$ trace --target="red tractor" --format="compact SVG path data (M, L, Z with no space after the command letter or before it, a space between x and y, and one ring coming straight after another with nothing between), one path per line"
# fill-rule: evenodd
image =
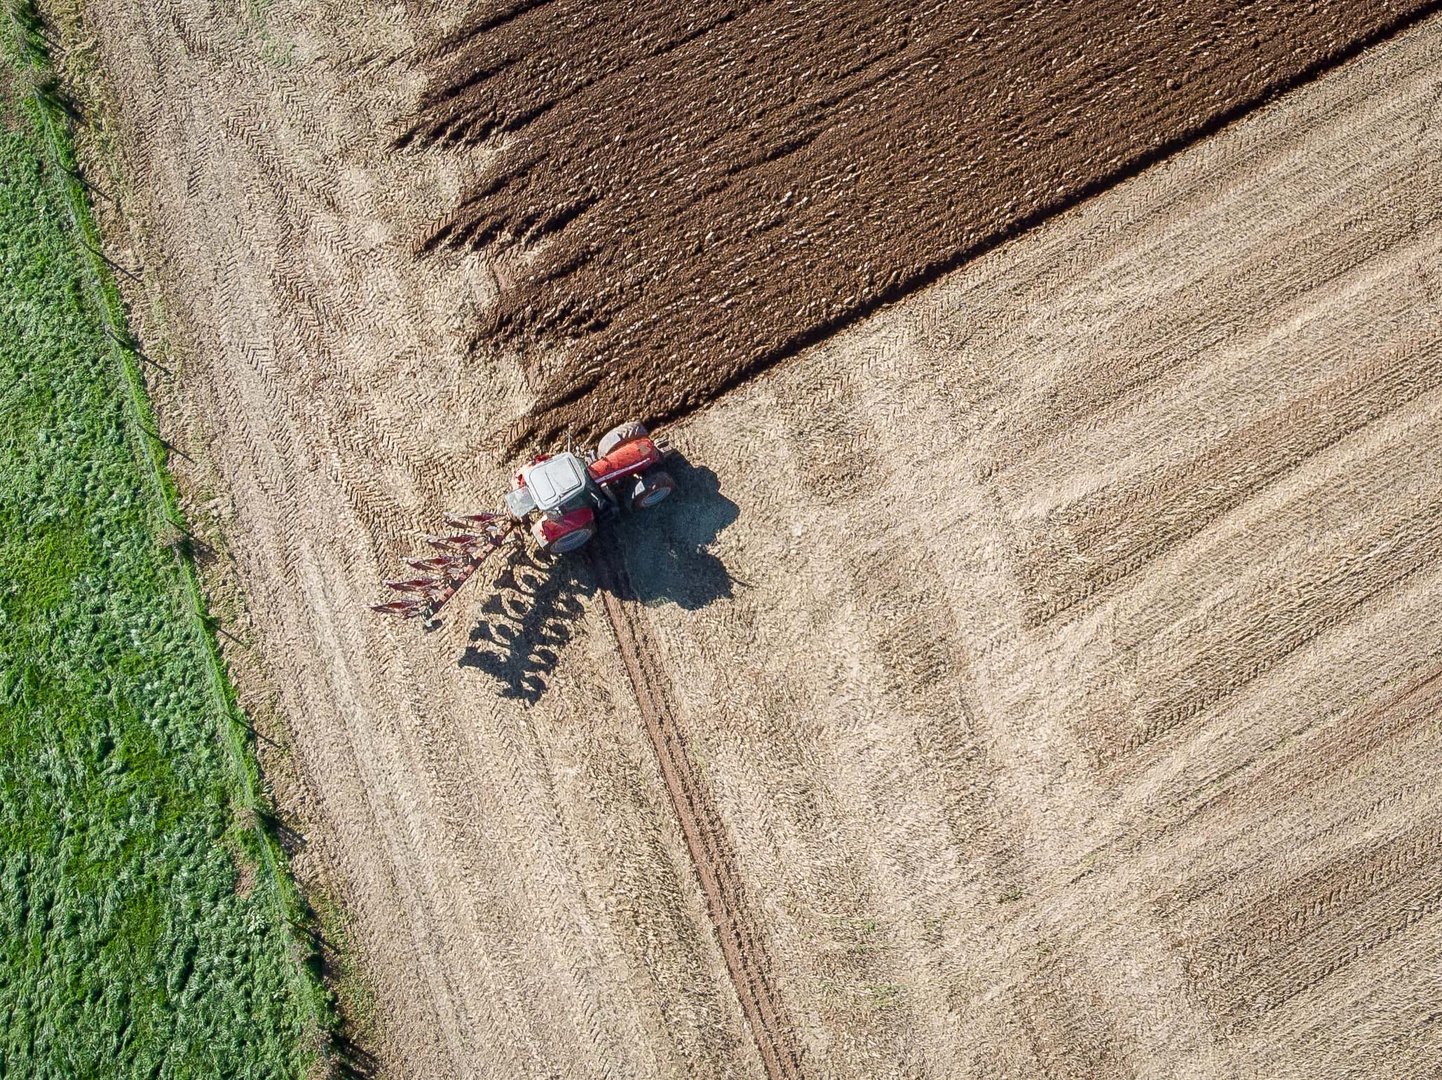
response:
M663 440L653 439L642 424L632 421L613 428L600 441L594 452L576 453L572 448L553 454L540 454L518 470L504 499L505 512L447 516L448 523L465 531L449 535L425 537L441 554L404 560L409 566L429 576L385 581L385 586L412 596L373 606L373 610L410 617L432 617L454 595L487 556L514 538L525 525L541 551L559 556L577 550L593 538L601 522L623 512L655 507L675 490L675 481L659 466L670 450Z

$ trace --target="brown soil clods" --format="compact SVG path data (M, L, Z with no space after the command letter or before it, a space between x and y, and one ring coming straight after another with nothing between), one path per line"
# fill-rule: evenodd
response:
M1195 0L1167 6L1117 0L1075 5L978 0L942 5L879 5L862 2L746 5L718 0L685 4L543 0L484 11L428 54L432 83L401 145L466 146L501 138L496 164L422 247L478 250L505 264L494 339L500 347L546 346L565 360L538 373L538 401L514 434L517 442L602 426L618 415L675 417L750 374L1238 114L1243 109L1438 6L1418 0L1336 0L1326 3Z

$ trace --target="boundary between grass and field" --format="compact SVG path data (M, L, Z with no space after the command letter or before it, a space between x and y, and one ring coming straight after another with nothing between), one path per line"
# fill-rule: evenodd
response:
M175 484L167 468L167 444L160 438L138 362L139 346L129 331L123 299L103 249L70 137L77 115L59 90L46 25L33 0L4 0L3 50L19 70L30 76L28 92L37 126L49 158L48 178L62 195L84 268L83 290L99 312L108 339L107 348L122 373L131 443L142 457L156 497L158 522L190 536ZM290 873L287 856L272 826L276 816L261 793L260 771L247 737L253 730L246 720L226 671L195 564L188 552L176 544L174 552L192 631L202 648L207 686L218 718L217 733L229 759L238 800L233 807L249 820L257 857L273 886L277 916L290 928L297 995L305 1004L319 1044L319 1057L334 1063L339 1021L332 994L321 974L320 937L310 909Z

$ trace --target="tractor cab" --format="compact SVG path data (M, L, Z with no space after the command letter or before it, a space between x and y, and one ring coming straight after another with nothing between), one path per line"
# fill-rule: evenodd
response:
M506 496L507 507L513 517L520 520L535 512L554 519L583 508L597 506L600 501L584 460L574 453L566 452L553 455L543 455L522 469L515 477L515 486Z
M531 466L526 474L526 488L530 491L536 509L546 514L561 514L595 504L595 497L586 465L578 455L568 452L557 454Z
M583 546L596 533L597 511L607 503L590 473L586 461L575 453L568 452L539 456L517 474L514 488L506 496L507 509L516 520L524 520L533 513L538 514L529 528L541 550L562 554Z
M540 550L560 555L586 544L602 522L628 510L648 509L669 495L675 486L671 476L657 467L667 452L639 423L632 422L613 429L601 440L596 453L578 454L572 451L538 455L515 474L512 489L505 497L507 512L515 522L526 522Z

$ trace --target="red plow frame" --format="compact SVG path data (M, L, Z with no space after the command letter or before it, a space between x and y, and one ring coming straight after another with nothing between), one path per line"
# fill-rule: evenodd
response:
M420 617L431 618L452 598L487 558L500 549L522 524L505 515L492 513L478 513L466 515L446 515L447 524L464 531L448 535L425 536L425 541L438 551L439 555L403 559L407 565L428 576L383 581L386 587L409 595L405 598L371 606L374 611L409 618Z

